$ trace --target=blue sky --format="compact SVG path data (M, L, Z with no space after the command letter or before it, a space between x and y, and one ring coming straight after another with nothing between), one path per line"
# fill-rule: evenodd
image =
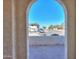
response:
M29 10L29 17L28 15L29 24L33 23L37 23L40 24L41 28L43 26L55 25L59 24L64 23L65 19L65 16L63 7L55 0L36 0L32 5L30 9Z

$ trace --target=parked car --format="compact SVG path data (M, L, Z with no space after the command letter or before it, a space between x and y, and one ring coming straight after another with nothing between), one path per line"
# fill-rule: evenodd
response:
M44 30L43 29L39 29L40 34L41 33L44 33Z
M51 34L51 36L59 36L59 34Z

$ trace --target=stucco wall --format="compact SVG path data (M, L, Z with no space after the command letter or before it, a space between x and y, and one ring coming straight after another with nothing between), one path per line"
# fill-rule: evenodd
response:
M4 4L3 5L5 6L3 7L4 9L3 17L4 16L3 20L4 18L3 23L4 21L3 26L3 32L4 30L3 35L4 33L3 37L4 39L3 40L3 44L4 52L3 50L4 58L5 59L12 59L12 46L11 33L11 22L12 24L11 19L11 0L4 0Z

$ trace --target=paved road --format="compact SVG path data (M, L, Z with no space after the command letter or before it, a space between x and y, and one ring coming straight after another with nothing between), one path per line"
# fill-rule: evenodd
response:
M29 53L29 59L66 59L64 58L65 56L65 50L64 46L36 46L38 47L34 46L36 47L32 46L34 47L30 46Z
M42 36L38 37L37 36L35 37L29 37L29 52L28 50L29 54L29 59L66 59L64 58L65 56L65 49L64 40L65 40L63 36L57 36L59 37L53 36L55 37L51 36L52 37L45 36L47 37ZM54 43L54 44L53 45L53 43ZM62 44L59 44L60 43Z
M28 40L29 40L29 45L55 45L58 44L56 45L60 44L64 44L65 38L64 40L64 36L30 36Z

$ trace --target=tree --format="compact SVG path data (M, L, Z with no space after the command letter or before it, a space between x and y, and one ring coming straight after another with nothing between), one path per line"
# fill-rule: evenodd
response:
M56 25L56 28L59 29L63 29L63 26L65 25L61 24L60 25Z
M29 24L32 26L37 26L39 28L40 25L36 23Z
M51 24L48 28L49 30L53 30L54 26L52 25Z
M44 27L43 25L43 29L46 29L45 25Z

